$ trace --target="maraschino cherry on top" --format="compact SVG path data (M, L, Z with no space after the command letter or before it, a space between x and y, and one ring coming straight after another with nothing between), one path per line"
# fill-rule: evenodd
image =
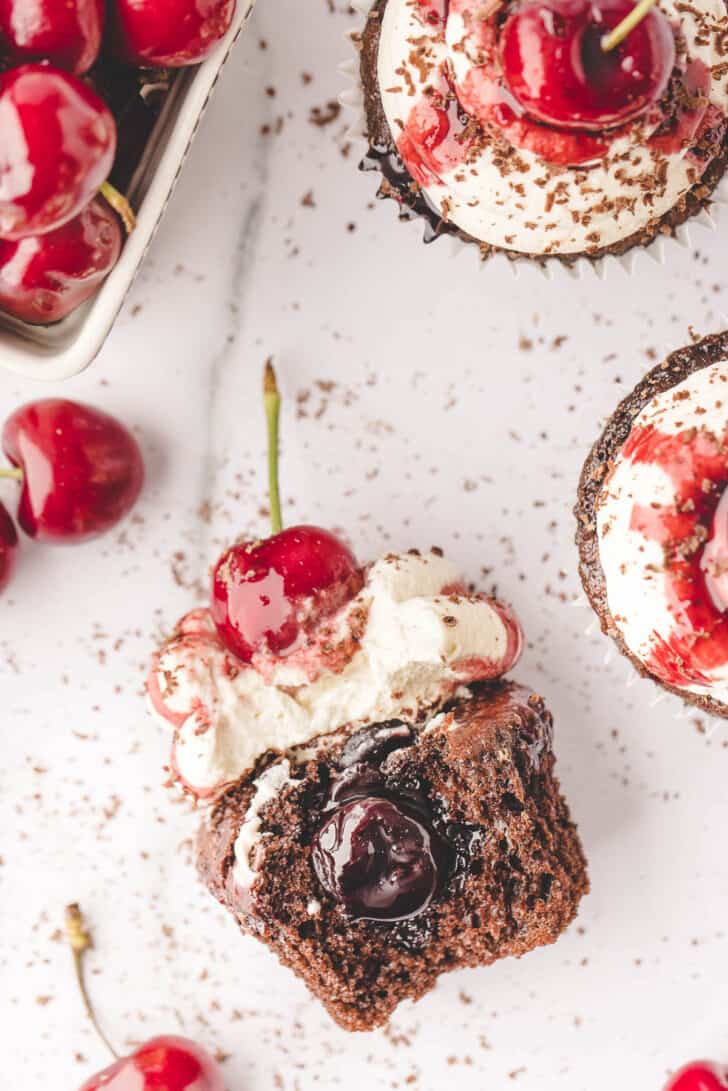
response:
M264 399L268 430L269 488L272 535L265 540L239 542L225 551L215 566L212 583L211 614L221 638L230 651L244 662L250 663L256 654L279 656L290 653L321 619L334 613L360 590L363 576L352 553L344 543L329 531L315 526L303 525L283 529L278 481L278 429L280 397L272 364L267 362L264 377Z
M66 908L66 935L74 957L74 965L81 997L87 1014L102 1043L115 1059L109 1066L88 1079L79 1091L225 1091L225 1081L219 1065L203 1047L189 1039L173 1035L158 1036L145 1042L124 1058L116 1053L99 1025L86 987L84 971L84 955L91 945L91 937L86 927L78 905L74 904Z
M675 64L675 38L669 22L652 0L644 0L635 7L630 0L524 0L507 19L500 37L500 55L505 82L516 100L531 118L550 126L596 132L623 125L642 114L663 96Z

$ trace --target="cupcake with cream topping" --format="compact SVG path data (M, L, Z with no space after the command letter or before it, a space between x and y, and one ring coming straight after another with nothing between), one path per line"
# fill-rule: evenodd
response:
M669 233L710 204L727 165L728 37L726 0L702 0L687 6L676 0L645 1L636 7L628 0L376 0L359 38L366 135L370 147L362 166L382 173L379 194L397 199L403 218L424 217L426 242L447 233L478 246L484 258L501 251L512 257L572 260L620 254Z
M709 712L728 717L728 332L678 351L649 373L616 410L583 466L576 511L582 583L605 631L642 674Z

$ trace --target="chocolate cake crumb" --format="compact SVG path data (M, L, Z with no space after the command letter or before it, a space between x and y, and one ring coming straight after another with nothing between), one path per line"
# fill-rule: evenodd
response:
M575 916L580 899L588 890L585 857L555 776L551 745L552 719L540 697L516 683L477 684L425 727L376 725L348 736L321 739L312 753L310 743L297 766L294 752L289 753L290 778L259 813L260 834L252 854L253 882L244 890L235 881L236 842L256 790L254 779L285 758L268 754L256 772L230 788L216 804L198 838L198 872L216 898L232 912L242 930L260 939L307 984L337 1022L348 1030L368 1030L385 1023L400 1001L425 995L441 973L461 967L487 965L506 956L518 957L538 946L554 942ZM340 769L367 758L382 727L399 740L376 758L387 795L424 794L431 812L433 835L452 848L449 867L434 898L414 916L393 921L355 919L322 886L313 867L312 844L326 814L331 786Z

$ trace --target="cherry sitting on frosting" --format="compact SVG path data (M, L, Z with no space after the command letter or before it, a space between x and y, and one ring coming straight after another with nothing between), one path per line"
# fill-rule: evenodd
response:
M116 264L122 246L122 233L119 221L103 200L95 199L78 216L51 232L14 241L0 239L0 309L28 324L49 324L63 319L92 294Z
M94 537L113 527L131 509L141 490L144 474L142 457L136 441L128 430L111 416L90 407L66 400L48 399L22 406L8 419L2 433L2 446L14 469L0 472L1 476L16 477L22 484L17 516L21 527L31 537L41 541L75 542Z
M663 1091L726 1091L728 1087L728 1070L724 1066L705 1061L691 1063L683 1068L673 1076Z
M16 64L36 60L44 60L80 75L88 71L97 59L101 44L104 22L104 0L31 0L0 0L0 54Z
M31 64L12 69L0 76L0 237L13 240L53 230L78 214L107 180L114 158L116 143L116 127L112 114L99 96L75 76L47 65Z
M115 14L114 42L116 51L124 60L142 66L178 67L198 63L206 57L230 27L236 4L235 0L115 0L113 7Z
M549 125L594 132L619 126L641 115L663 95L675 63L675 40L668 19L653 6L614 48L605 48L605 37L633 12L633 0L525 0L505 22L500 41L500 53L505 82L518 103L531 118Z
M6 587L12 575L18 543L17 531L11 518L4 505L0 504L0 592Z
M336 611L360 589L361 577L355 560L349 549L329 531L313 526L298 526L286 529L261 542L236 544L223 554L214 570L211 612L219 633L226 646L243 661L249 662L256 652L280 654L292 649L307 626Z
M220 1068L206 1050L188 1039L170 1036L160 1036L145 1043L127 1057L120 1059L85 1082L79 1091L225 1091L224 1079Z
M349 548L329 531L313 526L298 526L281 530L281 510L278 482L278 428L280 397L272 364L267 361L264 377L264 400L268 430L269 491L273 535L264 541L237 543L223 554L214 568L210 612L221 638L229 650L245 662L250 662L256 653L279 655L294 650L302 634L314 628L319 621L337 611L360 590L364 578Z

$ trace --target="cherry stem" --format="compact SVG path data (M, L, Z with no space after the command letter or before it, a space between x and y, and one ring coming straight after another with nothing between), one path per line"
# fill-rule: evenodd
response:
M84 966L84 953L93 946L92 939L78 904L74 903L67 906L65 912L65 930L67 939L73 955L75 973L80 993L86 1013L97 1035L111 1054L118 1060L119 1055L104 1033L99 1024L89 997L85 981Z
M279 421L281 400L272 361L269 357L265 365L263 386L264 402L267 423L268 447L269 502L272 534L278 534L282 528L281 504L279 490Z
M618 46L627 36L645 17L656 2L656 0L640 0L629 14L610 32L602 37L601 46L603 52L609 52Z
M0 468L0 478L4 478L22 481L24 476L24 471L19 467L8 467L4 468Z
M128 236L136 228L136 216L127 198L122 194L109 182L105 181L100 188L100 192L107 202L120 218Z

